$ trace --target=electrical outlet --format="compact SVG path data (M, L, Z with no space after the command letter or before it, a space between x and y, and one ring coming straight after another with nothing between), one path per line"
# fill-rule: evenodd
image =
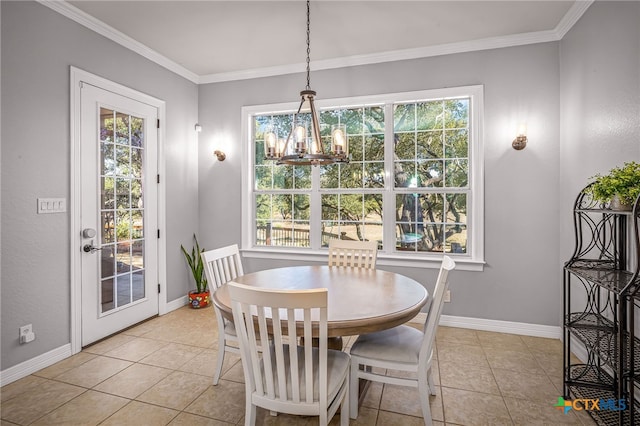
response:
M451 294L450 290L447 290L445 293L444 298L444 302L447 303L451 302Z
M35 338L35 333L33 333L32 323L19 328L19 339L21 344L32 342Z

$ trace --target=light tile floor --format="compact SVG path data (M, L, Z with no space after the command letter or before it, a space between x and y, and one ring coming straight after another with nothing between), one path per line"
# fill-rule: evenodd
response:
M134 327L86 348L80 353L1 388L1 426L17 425L219 425L242 424L244 420L244 384L242 368L238 355L226 354L223 375L219 385L212 386L217 350L217 329L212 308L196 310L185 307ZM430 400L434 425L527 425L594 424L588 415L564 414L553 407L562 391L562 345L557 340L446 327L440 327L437 334L434 373L438 394ZM416 389L375 383L370 386L357 420L350 421L352 425L423 425ZM317 424L317 418L280 415L274 417L259 409L257 423L268 425L298 425ZM331 425L340 424L336 415ZM345 340L347 348L354 337Z

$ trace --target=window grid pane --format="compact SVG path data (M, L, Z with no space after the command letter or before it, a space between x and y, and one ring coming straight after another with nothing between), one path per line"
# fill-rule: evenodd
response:
M310 247L310 200L309 195L301 194L256 194L255 199L256 223L256 246L283 246Z

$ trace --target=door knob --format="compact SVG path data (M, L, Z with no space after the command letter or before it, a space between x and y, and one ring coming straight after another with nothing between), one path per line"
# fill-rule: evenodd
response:
M93 246L93 240L90 240L92 241L88 244L85 244L83 247L83 251L87 253L93 253L97 251L102 250L102 248L100 248Z
M82 232L83 239L84 238L94 238L96 235L96 230L92 228L85 228Z

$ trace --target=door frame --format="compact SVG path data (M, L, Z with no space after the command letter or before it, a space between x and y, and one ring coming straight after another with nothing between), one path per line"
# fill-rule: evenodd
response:
M82 240L80 232L81 191L80 172L81 161L80 150L81 141L80 124L80 108L81 84L86 83L97 87L150 105L157 108L160 125L158 132L157 150L158 158L158 175L165 177L165 166L164 147L166 103L164 101L72 66L70 70L70 227L70 327L71 349L72 355L80 352L82 348L82 320L81 293L82 281L81 270ZM165 179L160 179L158 186L158 228L161 236L158 240L158 257L157 262L160 291L158 298L158 311L160 315L167 313L166 264L166 188Z

